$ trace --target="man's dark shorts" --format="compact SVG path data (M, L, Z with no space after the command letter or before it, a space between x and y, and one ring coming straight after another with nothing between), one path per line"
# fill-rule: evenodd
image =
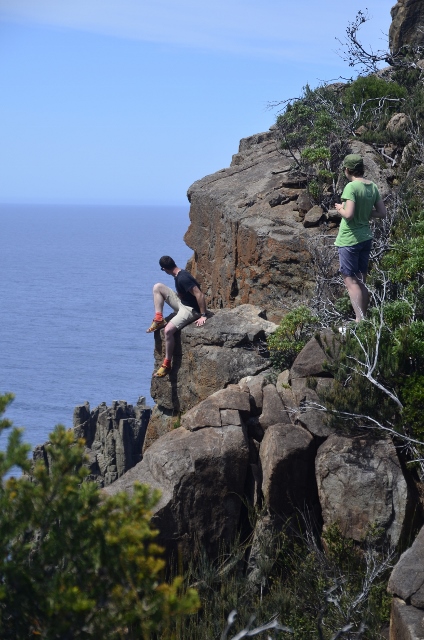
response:
M340 266L340 271L343 276L355 276L359 273L366 274L368 270L368 264L372 243L372 239L367 240L351 246L338 247Z

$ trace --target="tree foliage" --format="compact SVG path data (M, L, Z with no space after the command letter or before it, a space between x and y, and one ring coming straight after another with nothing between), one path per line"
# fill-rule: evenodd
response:
M121 493L111 497L102 496L96 484L84 481L86 474L83 440L75 442L73 432L59 425L51 435L47 453L51 459L50 474L43 462L36 463L29 476L25 474L18 478L5 476L14 466L29 472L28 445L22 444L20 431L12 428L6 452L0 454L1 483L0 488L0 637L5 640L39 637L51 639L103 638L151 638L155 632L162 632L170 623L171 618L195 611L199 605L195 590L182 591L180 577L169 584L163 581L164 562L161 549L154 543L158 532L151 526L151 510L158 500L159 495L143 485L135 486L133 496ZM3 412L12 398L11 394L0 396L0 408ZM11 426L7 420L1 420L0 430Z

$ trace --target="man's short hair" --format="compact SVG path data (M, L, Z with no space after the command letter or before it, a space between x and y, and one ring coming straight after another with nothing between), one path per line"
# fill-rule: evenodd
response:
M162 256L159 261L161 268L169 270L173 270L176 266L176 264L172 257L168 256Z

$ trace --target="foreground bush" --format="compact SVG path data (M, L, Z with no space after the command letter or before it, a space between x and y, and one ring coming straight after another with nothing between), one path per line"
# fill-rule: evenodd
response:
M115 638L151 638L155 632L165 632L172 618L195 611L198 606L197 593L191 589L182 594L180 578L167 585L161 578L165 563L161 556L161 550L154 542L157 532L150 526L151 510L158 500L158 494L141 485L135 487L133 497L123 493L105 499L95 484L82 482L88 473L84 466L84 441L75 442L73 433L59 425L51 435L48 454L52 462L50 476L43 462L37 463L31 473L33 478L25 477L4 479L13 466L29 472L28 446L21 443L21 435L18 429L12 429L6 452L0 453L0 634L1 640L40 637L44 639ZM0 395L0 416L13 397ZM0 423L0 432L12 425L3 419Z

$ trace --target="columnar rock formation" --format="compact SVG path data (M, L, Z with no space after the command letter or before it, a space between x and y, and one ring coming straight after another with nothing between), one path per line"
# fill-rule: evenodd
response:
M114 401L109 408L104 402L90 412L89 402L78 406L74 410L73 428L76 438L84 438L86 445L86 454L88 459L89 475L86 480L96 481L102 487L109 485L115 481L141 460L141 452L145 434L151 413L151 409L145 406L145 397L140 397L135 407L123 401ZM42 458L49 468L48 442L35 448L33 454L34 462Z

